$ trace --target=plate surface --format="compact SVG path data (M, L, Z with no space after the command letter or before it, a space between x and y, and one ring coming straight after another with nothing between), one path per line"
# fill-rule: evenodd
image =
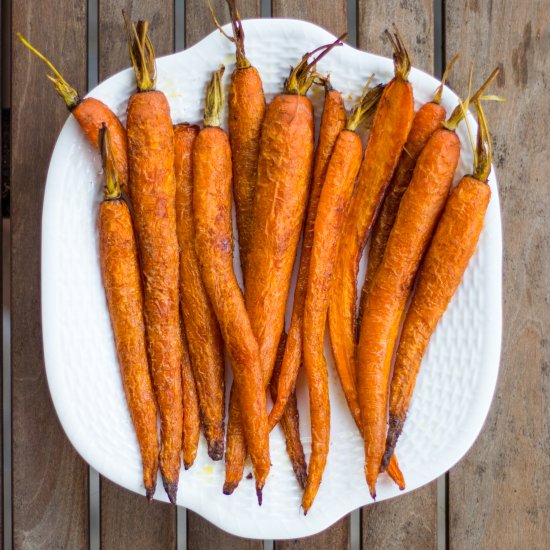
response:
M143 493L140 456L123 393L99 269L96 218L102 187L99 159L71 116L59 135L49 169L43 211L42 256L42 311L46 371L53 402L65 432L80 455L102 475L132 491ZM501 335L501 222L496 180L493 171L489 180L493 192L479 246L460 287L436 331L425 357L407 423L396 451L407 482L406 493L432 481L453 466L472 445L486 418L497 380ZM280 427L271 433L272 470L265 488L263 507L257 507L253 480L244 479L232 497L222 495L224 463L210 461L202 438L197 459L191 470L181 473L177 504L193 510L226 531L244 537L274 539L302 537L319 532L355 508L372 503L363 475L363 445L347 408L327 346L331 401L331 444L326 470L315 504L306 518L300 511L301 494L291 468ZM234 67L233 47L216 31L192 48L158 60L158 88L167 94L174 122L201 120L205 86L212 71L222 63L226 65L225 85ZM291 20L264 19L244 21L247 52L252 63L260 70L268 100L280 91L289 68L306 51L335 39L331 34L313 24ZM348 107L359 94L367 78L374 72L377 82L387 82L393 77L393 61L344 46L336 49L318 64L320 72L330 72L334 87L343 91ZM124 121L127 98L136 88L132 71L128 69L106 80L89 94L106 102ZM431 99L439 81L414 68L409 76L414 88L416 107ZM309 459L310 441L307 390L302 376L298 387L304 448ZM456 179L471 170L472 156L463 123L458 132L463 146ZM402 494L384 473L379 480L377 491L379 501ZM442 103L449 111L457 105L457 96L446 87ZM319 120L324 95L316 89L310 94ZM155 498L167 501L160 479ZM469 117L474 133L477 124Z

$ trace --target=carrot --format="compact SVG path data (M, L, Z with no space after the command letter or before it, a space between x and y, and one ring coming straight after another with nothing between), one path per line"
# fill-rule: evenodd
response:
M199 444L200 430L200 416L197 390L189 355L188 344L184 329L182 331L182 377L183 399L183 430L182 441L184 466L186 470L190 468L195 460Z
M386 188L389 183L410 130L414 114L413 96L411 84L407 81L410 65L408 54L398 34L394 37L388 33L394 49L395 78L386 86L376 111L355 190L350 203L342 231L341 241L347 245L340 247L334 270L329 306L329 329L331 345L336 367L348 405L357 425L361 426L360 413L357 403L355 378L356 322L357 273L361 256Z
M98 147L99 131L104 123L110 132L110 140L113 153L113 161L115 165L122 191L128 192L127 144L126 131L120 121L108 106L99 100L91 97L81 99L77 91L69 85L49 60L29 43L21 34L17 33L18 38L27 48L46 64L53 74L46 75L52 81L57 92L64 100L68 110L72 113L92 145Z
M306 216L299 267L294 295L292 316L281 367L277 391L277 399L269 415L269 422L270 430L278 423L285 410L289 398L292 394L298 372L302 359L302 332L307 280L313 239L313 231L319 198L330 157L339 134L346 124L346 113L341 92L333 89L328 78L325 80L326 88L323 111L319 132L318 144L315 155L312 180Z
M386 435L386 417L389 379L392 357L402 314L421 259L427 247L448 195L460 154L460 143L455 131L457 124L464 118L464 105L459 105L453 112L448 122L434 133L419 156L410 184L402 199L395 223L392 229L381 264L375 274L366 300L357 353L357 374L359 402L363 419L366 464L365 472L372 498L376 496L376 483L385 449ZM495 74L489 79L475 95L476 101Z
M184 124L174 126L175 149L176 207L178 240L180 249L180 302L193 372L199 398L201 421L208 446L208 454L214 460L222 460L224 447L224 437L225 393L223 344L217 320L201 277L199 261L195 249L195 230L193 222L193 194L192 149L200 128Z
M220 26L209 2L212 19L222 34L236 45L236 68L232 74L228 100L229 122L229 135L232 153L233 177L233 187L236 210L236 217L239 239L240 259L243 275L247 272L247 260L253 233L252 220L261 128L266 108L266 103L260 75L257 69L251 65L245 54L243 26L234 0L227 0L232 23L233 37L227 35Z
M243 297L233 270L233 253L231 207L231 186L232 178L231 153L228 136L220 127L220 115L223 105L223 95L221 82L223 67L214 73L207 92L204 122L205 126L196 139L193 154L193 166L194 178L193 201L197 254L199 258L203 280L218 320L232 365L244 433L253 464L258 500L261 505L262 489L270 469L269 436L267 421L266 399L258 348L247 313Z
M367 85L344 130L340 132L329 161L317 206L307 279L306 296L303 312L303 345L304 365L308 380L312 441L312 451L309 464L308 481L302 500L302 505L305 515L309 511L320 485L328 454L330 431L330 404L328 388L328 374L323 352L325 327L328 304L328 297L334 261L338 248L341 229L350 196L361 164L362 152L362 142L356 131L359 124L368 117L378 102L382 93L382 87L377 87L369 91Z
M409 310L406 316L396 358L390 392L389 427L386 442L386 449L382 464L383 468L392 455L404 424L422 359L432 334L458 287L468 264L475 251L483 225L485 214L492 194L487 182L491 167L491 143L486 121L481 105L477 103L479 125L477 146L473 174L462 178L450 195L419 273L418 279Z
M400 157L393 177L388 187L387 193L372 231L365 282L362 288L358 318L358 325L360 325L364 308L364 304L373 276L381 262L387 241L397 214L401 199L411 179L417 158L431 136L440 126L446 117L446 109L440 104L444 85L450 70L459 57L458 53L449 63L443 75L441 84L437 89L432 101L424 104L416 113L403 151Z
M130 57L135 71L138 91L130 97L127 113L128 153L131 197L139 246L144 285L144 307L148 350L154 387L161 417L161 442L160 467L164 485L171 503L176 502L182 447L183 422L182 361L182 349L179 307L179 253L176 229L174 162L174 135L168 102L164 94L155 90L156 73L153 47L147 34L148 22L139 21L137 27L126 20Z
M313 83L315 63L336 45L342 42L338 41L306 54L296 68L291 70L282 93L273 99L267 110L262 127L253 219L253 245L248 254L248 270L245 274L245 300L253 332L258 343L265 391L269 384L284 323L284 314L291 276L305 210L313 157L314 139L313 109L310 101L305 95ZM243 443L229 440L241 431L231 425L240 422L239 410L230 401L224 493L230 494L238 484L242 476L244 464L235 462L244 456ZM312 62L308 63L309 57L318 54ZM239 451L235 450L238 444L242 447Z
M304 490L307 482L307 466L300 436L299 423L299 414L296 394L293 389L287 400L287 403L284 414L281 418L281 426L285 434L287 453L289 456L294 473L301 489ZM278 348L276 360L269 388L273 400L277 400L277 391L281 367L285 350L286 338L286 334L283 330Z
M151 500L155 492L159 450L157 424L157 408L150 377L146 349L142 289L137 250L129 208L121 195L120 182L115 164L112 160L113 152L108 126L103 125L99 135L99 148L101 152L105 174L105 197L99 206L97 222L98 226L100 267L113 331L124 391L140 449L143 466L143 477L147 498Z

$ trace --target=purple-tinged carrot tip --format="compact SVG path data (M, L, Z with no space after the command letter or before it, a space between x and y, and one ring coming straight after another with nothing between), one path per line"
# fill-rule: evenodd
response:
M371 496L373 500L376 500L376 489L375 485L370 485L369 483L369 491Z
M188 463L184 461L184 468L186 471L191 467L193 463Z
M223 494L227 495L231 495L234 491L237 488L238 484L237 482L225 482L223 488Z
M247 480L249 480L253 479L253 475L252 472L249 472L246 477Z
M216 440L212 441L208 441L208 455L212 460L217 461L221 460L223 458L224 450L224 444L223 440Z
M156 487L154 486L152 487L150 487L146 488L146 497L149 502L152 502Z
M258 501L258 505L261 506L262 504L262 492L263 486L258 486L257 484L256 488L256 492Z
M163 479L163 484L166 492L168 496L170 502L175 505L176 504L177 496L177 490L178 486L177 482L172 482L164 480Z
M397 442L403 428L404 420L398 417L390 415L389 424L386 442L386 449L382 460L381 467L381 472L385 472L394 453Z

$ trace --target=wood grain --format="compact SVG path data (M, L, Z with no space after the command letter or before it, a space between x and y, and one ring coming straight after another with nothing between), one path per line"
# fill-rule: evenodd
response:
M490 414L481 435L469 453L450 473L449 501L450 545L451 549L488 548L550 548L550 422L550 343L548 337L550 318L548 275L550 269L548 177L550 162L548 151L548 129L550 125L550 63L549 52L550 36L549 1L510 3L503 0L488 2L446 0L446 52L461 51L464 59L475 61L475 88L495 65L500 65L501 73L490 91L508 98L507 104L487 105L486 109L495 144L494 161L499 181L504 235L504 329L499 381ZM465 84L467 68L465 64L457 74Z
M15 548L84 548L88 546L88 469L65 437L52 405L45 376L42 342L40 303L40 232L42 200L48 164L57 135L68 116L67 110L44 75L44 67L16 39L15 32L19 31L54 61L65 78L83 94L86 90L86 39L87 1L81 0L60 3L54 0L44 0L40 2L12 2L12 117L11 129L12 287L11 293L12 339L12 377L13 543Z
M101 545L104 550L160 548L176 548L176 508L156 501L148 503L143 495L132 493L101 477L100 513L101 537ZM98 68L100 81L114 73L130 65L122 13L124 9L131 20L145 19L149 21L152 40L158 56L173 52L174 38L174 9L173 0L164 0L153 3L142 0L99 0L98 36L99 42Z
M362 511L362 548L371 548L382 542L385 548L403 548L404 543L410 549L435 548L437 535L437 484L433 483L410 494L388 501L364 507ZM358 42L361 48L391 58L392 52L389 42L383 34L383 30L395 22L409 48L413 65L432 73L433 69L434 50L433 29L433 2L429 0L393 0L383 3L375 2L371 0L361 0L358 5Z
M185 43L186 47L190 47L210 33L214 31L216 27L212 21L206 0L186 0L185 5ZM251 18L256 18L260 16L260 0L237 0L236 3L242 19ZM230 21L229 14L225 0L210 0L217 18L222 25Z
M150 33L157 57L171 53L174 49L174 0L160 0L152 3L146 0L99 0L98 35L99 48L98 52L99 77L100 81L123 69L130 66L124 23L122 15L124 9L130 20L146 19L149 23Z
M385 28L391 29L392 24L395 23L403 37L408 48L413 66L432 73L434 61L434 29L433 0L392 0L384 2L379 2L372 0L358 0L358 45L361 49L388 57L392 55L391 45L383 35Z
M299 539L276 541L274 545L276 550L311 550L315 549L324 550L347 550L350 546L350 523L349 516L346 516L324 531L316 535Z

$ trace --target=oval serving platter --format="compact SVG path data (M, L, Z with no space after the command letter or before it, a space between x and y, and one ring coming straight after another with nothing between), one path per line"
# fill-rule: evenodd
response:
M108 313L99 271L96 217L102 186L99 158L71 116L60 134L49 166L43 211L42 234L42 313L46 371L53 402L65 432L78 453L102 475L128 489L144 495L139 452L122 389ZM408 419L396 452L410 492L433 480L452 467L468 450L481 430L491 402L498 374L501 334L501 220L495 172L490 175L492 197L478 248L460 287L438 327L424 359ZM362 441L348 411L327 344L331 405L331 442L327 465L317 500L306 518L300 508L301 493L294 477L280 428L272 431L270 445L273 466L264 491L263 506L257 506L253 480L244 479L231 498L222 494L224 463L209 460L203 436L196 461L191 470L181 472L177 503L194 511L221 528L240 537L275 539L304 537L323 530L354 509L372 503L363 474L364 455ZM174 122L200 122L206 83L220 63L226 64L226 87L235 62L233 46L216 31L188 50L158 59L158 88L167 94ZM310 23L295 20L263 19L244 21L248 57L260 71L268 101L279 92L290 67L305 52L336 39L332 34ZM336 48L318 64L319 71L330 74L334 87L343 91L348 107L359 94L367 78L374 72L377 82L388 82L393 76L393 61L345 46ZM136 87L132 70L126 69L98 85L89 95L105 101L124 122L127 99ZM413 67L410 77L414 90L416 107L431 99L439 81ZM302 436L307 459L311 450L307 390L303 376L297 381ZM457 130L463 147L456 180L471 170L472 155L464 123ZM383 474L377 485L378 501L404 494ZM449 112L457 105L458 97L445 87L442 103ZM323 98L321 89L310 93L319 121ZM160 480L154 498L167 502ZM473 132L478 128L472 115L468 117ZM360 274L361 282L365 266L363 261Z

